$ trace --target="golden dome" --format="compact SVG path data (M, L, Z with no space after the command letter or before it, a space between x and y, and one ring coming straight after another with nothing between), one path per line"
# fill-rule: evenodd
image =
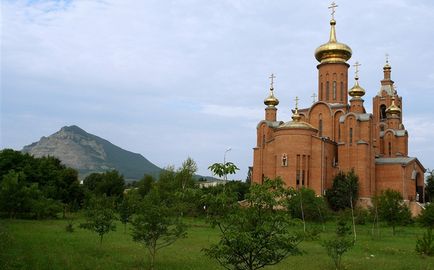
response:
M349 94L352 98L353 97L359 98L365 95L365 90L360 86L358 82L358 78L357 77L354 86L350 89Z
M392 104L386 109L386 113L389 114L393 115L397 115L401 113L401 109L397 106L395 104L395 99L393 96L392 100Z
M292 121L287 122L279 126L278 129L305 129L317 131L317 129L308 123L303 121L299 121L301 120L301 117L298 112L298 106L296 105L295 109L293 112ZM299 98L295 99L298 100L298 99Z
M330 38L328 42L318 47L315 51L315 58L321 63L344 63L350 59L352 54L352 50L348 45L341 43L337 42L335 28L336 22L333 18L330 22L331 27L330 34Z
M274 107L278 105L279 104L279 100L275 97L273 93L274 89L275 88L270 88L270 95L264 100L264 104L268 106L269 107Z

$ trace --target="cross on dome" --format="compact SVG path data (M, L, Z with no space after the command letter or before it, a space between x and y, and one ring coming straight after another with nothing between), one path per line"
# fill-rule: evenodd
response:
M314 92L312 96L311 96L313 99L313 103L317 102L316 101L316 98L317 96Z
M270 88L273 89L274 87L274 78L276 78L276 76L272 73L270 77L268 78L271 80L270 84Z
M355 76L358 80L359 77L358 75L359 71L359 66L361 66L361 65L357 60L353 66L355 67Z
M335 3L334 0L328 8L329 9L331 9L332 10L331 15L333 20L334 20L335 8L339 6L335 4L337 3Z

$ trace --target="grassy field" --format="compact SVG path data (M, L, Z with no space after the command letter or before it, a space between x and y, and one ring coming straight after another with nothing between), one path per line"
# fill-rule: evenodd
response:
M77 228L80 221L75 222L75 230L72 234L65 231L66 221L62 220L50 220L38 221L1 219L0 224L0 269L146 269L147 263L147 254L145 248L132 240L129 234L123 232L123 226L118 222L116 232L112 232L105 236L102 246L99 245L99 240L97 235L85 230ZM423 229L416 227L402 227L397 230L397 236L392 236L390 228L381 228L381 238L373 240L370 234L370 225L358 226L358 240L354 248L343 256L343 263L346 269L379 269L402 270L407 269L434 270L434 257L421 257L414 252L417 236L422 235ZM187 238L181 239L171 246L161 250L157 256L156 269L202 270L223 269L217 262L204 256L201 250L218 240L219 232L215 229L211 228L200 219L191 219ZM265 269L334 269L332 261L327 255L325 249L320 245L320 241L303 241L299 247L306 253L301 256L290 257L279 264ZM334 229L334 224L329 223L326 228L326 233L320 234L323 239L331 235Z

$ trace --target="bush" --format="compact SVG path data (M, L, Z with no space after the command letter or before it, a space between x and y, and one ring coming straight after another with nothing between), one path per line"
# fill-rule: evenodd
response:
M433 256L434 254L434 236L432 233L432 229L428 228L426 234L425 232L423 236L420 240L420 238L417 239L416 246L416 252L417 252L422 255L431 256Z
M427 227L433 229L434 229L434 203L432 203L428 205L422 211L422 212L418 218L418 220L417 220L423 227Z

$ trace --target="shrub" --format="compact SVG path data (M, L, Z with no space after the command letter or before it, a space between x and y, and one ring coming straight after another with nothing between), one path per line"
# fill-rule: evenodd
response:
M434 254L434 236L432 233L432 229L428 228L426 234L425 232L422 238L418 238L416 244L416 252L417 252L422 255L431 256L433 256Z

